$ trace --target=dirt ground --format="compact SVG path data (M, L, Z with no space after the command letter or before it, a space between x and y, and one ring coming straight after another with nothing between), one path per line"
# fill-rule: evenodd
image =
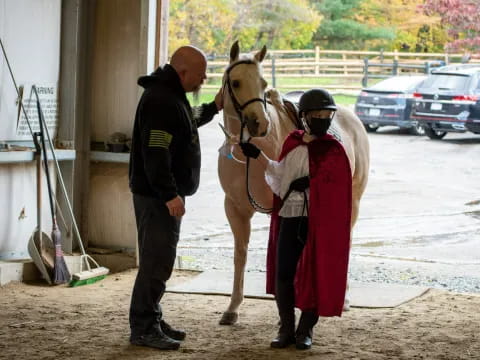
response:
M274 301L268 300L246 299L241 308L239 324L231 327L219 326L218 321L229 301L229 297L166 293L163 301L165 319L174 325L186 329L187 337L179 351L169 352L129 345L128 310L131 290L137 270L109 275L105 280L92 285L70 288L63 286L51 287L41 284L12 283L0 288L0 359L7 359L260 359L480 359L480 294L459 294L438 290L431 290L421 297L394 309L353 309L340 318L322 318L315 329L314 344L310 351L298 351L293 347L281 350L269 349L269 342L276 333L277 314ZM176 270L169 284L184 282L197 273Z

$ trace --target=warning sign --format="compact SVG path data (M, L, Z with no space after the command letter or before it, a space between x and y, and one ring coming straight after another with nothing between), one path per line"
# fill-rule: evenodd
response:
M18 109L18 114L15 140L31 140L32 136L30 131L35 132L40 131L40 120L38 115L37 100L33 89L33 85L25 85L21 96L25 112L21 109L19 100ZM41 110L51 138L55 138L58 122L58 100L57 85L36 85L37 92L40 100Z

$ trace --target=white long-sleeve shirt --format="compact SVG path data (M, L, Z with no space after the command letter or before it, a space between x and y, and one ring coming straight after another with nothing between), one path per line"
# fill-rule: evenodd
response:
M265 174L265 178L267 183L276 195L283 199L287 192L292 181L298 178L309 175L309 166L308 149L306 145L299 145L288 153L280 162L269 160ZM278 214L283 217L291 217L308 216L308 210L307 205L309 198L309 189L306 189L307 203L305 201L303 192L292 191L288 197L284 202L282 207Z

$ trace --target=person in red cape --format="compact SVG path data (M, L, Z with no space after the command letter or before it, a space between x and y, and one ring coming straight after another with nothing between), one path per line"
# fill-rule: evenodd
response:
M299 103L299 112L306 130L295 130L286 138L278 161L269 160L260 149L250 142L239 144L245 156L257 159L266 167L266 179L274 194L274 209L272 214L267 259L267 293L274 294L281 322L277 337L271 343L272 348L284 348L294 343L297 349L309 349L312 344L313 329L320 316L341 316L346 292L350 239L350 230L352 183L350 164L342 144L333 136L327 133L337 108L331 95L323 89L313 89L303 93ZM295 331L295 307L302 310L301 316Z

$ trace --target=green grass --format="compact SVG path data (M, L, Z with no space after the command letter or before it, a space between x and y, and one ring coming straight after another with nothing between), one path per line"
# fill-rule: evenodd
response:
M338 94L333 96L336 103L340 105L350 105L355 104L357 96L346 95Z
M318 86L327 85L331 85L339 82L332 78L317 78L310 77L306 78L276 78L276 88L280 88L284 85L314 85ZM271 85L272 79L266 79Z
M208 93L206 90L200 94L199 99L197 103L194 102L192 97L191 94L188 94L187 97L191 104L195 106L195 105L199 105L203 103L208 103L214 100L215 93L213 92ZM356 100L356 96L355 96L336 94L334 97L336 103L342 105L349 105L354 104ZM281 93L285 93L290 90L278 88Z
M331 86L336 84L351 85L358 85L360 81L359 79L347 79L321 78L310 77L308 78L277 78L276 81L275 88L284 94L295 89L291 87L286 88L281 86L290 86L298 85L299 89L305 90L305 86L320 87L327 85ZM197 104L207 103L213 101L217 89L203 89L198 100ZM334 98L337 103L343 105L350 105L355 103L356 96L340 94L335 94ZM221 78L208 78L206 84L210 85L214 85L220 88L221 84ZM189 93L188 98L191 104L195 105L190 94ZM271 78L266 78L266 79L271 87ZM373 85L374 81L368 85Z
M297 85L300 87L307 85L319 86L340 84L345 85L360 85L360 79L336 78L314 77L277 77L275 87L281 89L283 85L288 86ZM221 83L221 78L208 78L206 84L211 85L215 85L220 87ZM268 82L269 86L272 86L272 79L268 77L264 78ZM371 82L374 83L372 78Z

